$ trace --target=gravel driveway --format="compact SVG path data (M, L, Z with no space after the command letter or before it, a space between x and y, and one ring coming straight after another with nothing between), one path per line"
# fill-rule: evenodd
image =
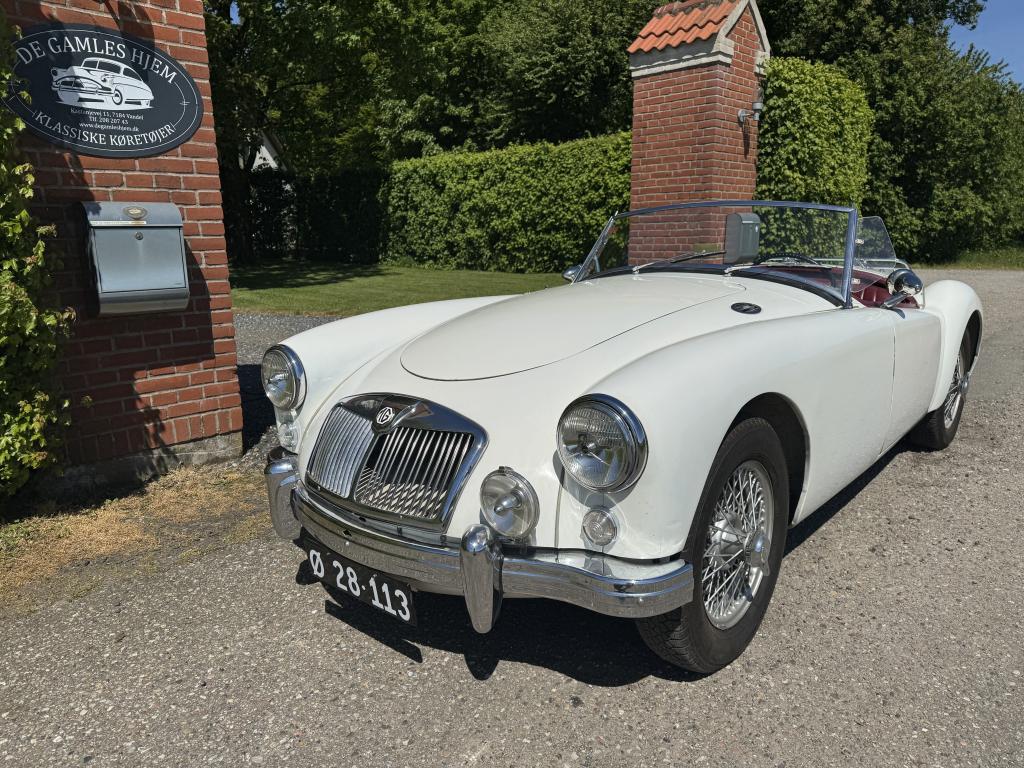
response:
M126 583L110 584L76 600L59 602L0 627L0 760L19 766L207 765L390 766L640 766L673 765L754 766L1024 766L1024 665L1021 572L1024 565L1024 320L1019 309L1024 273L967 272L954 275L976 286L987 306L986 344L958 441L942 455L896 449L832 503L794 530L772 606L754 643L738 662L710 678L681 675L647 651L631 623L544 601L507 601L495 632L477 637L458 598L419 596L420 628L407 630L361 606L328 605L321 587L296 585L299 551L267 535ZM262 349L312 319L238 317L241 364L254 365Z

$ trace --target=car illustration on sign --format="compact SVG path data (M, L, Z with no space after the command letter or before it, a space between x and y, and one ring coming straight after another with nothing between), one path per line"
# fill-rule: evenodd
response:
M339 600L356 599L411 625L421 591L462 596L475 631L490 632L506 599L547 598L635 621L652 650L680 667L708 674L737 659L758 630L780 572L788 530L835 496L905 437L924 450L942 450L955 439L981 343L983 309L975 292L963 283L943 279L927 287L896 254L881 219L860 217L855 208L792 202L729 201L680 204L619 214L610 219L584 262L564 274L570 284L520 296L454 300L392 309L337 321L302 333L267 351L260 375L275 410L280 444L265 468L272 522L279 535L302 546L312 574Z
M61 103L98 110L135 110L151 108L154 96L152 91L139 74L129 66L110 59L92 57L84 60L80 65L51 69L52 79L52 88Z

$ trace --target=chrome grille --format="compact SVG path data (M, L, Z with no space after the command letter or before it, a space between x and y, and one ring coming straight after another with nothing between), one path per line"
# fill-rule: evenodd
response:
M317 438L306 472L307 488L314 493L320 493L324 502L335 504L342 510L367 518L376 518L428 528L443 529L466 480L478 462L487 444L486 434L479 425L441 405L400 395L370 394L350 398L337 404L328 416Z
M442 514L450 487L473 442L473 436L468 433L398 427L386 434L378 437L358 478L353 498L356 502L387 513L427 520L438 520Z
M371 424L369 420L339 405L332 410L322 428L306 475L321 488L339 497L347 497L351 492L353 482L373 439Z

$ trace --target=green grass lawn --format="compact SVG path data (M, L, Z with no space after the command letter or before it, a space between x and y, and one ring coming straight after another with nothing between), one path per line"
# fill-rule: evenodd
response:
M966 252L960 255L955 261L941 264L927 265L942 268L992 269L1024 269L1024 243L996 248Z
M452 271L383 265L357 267L322 264L287 263L272 266L264 265L250 268L232 267L233 302L236 311L321 315L349 316L404 305L456 298L523 293L563 284L560 274L521 274L469 271Z

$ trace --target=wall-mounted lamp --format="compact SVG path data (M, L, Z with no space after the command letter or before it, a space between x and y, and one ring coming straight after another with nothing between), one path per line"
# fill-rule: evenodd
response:
M754 122L759 122L762 113L764 109L763 101L759 99L752 104L752 110L741 109L738 113L738 119L741 126L745 126L747 119L751 119Z

